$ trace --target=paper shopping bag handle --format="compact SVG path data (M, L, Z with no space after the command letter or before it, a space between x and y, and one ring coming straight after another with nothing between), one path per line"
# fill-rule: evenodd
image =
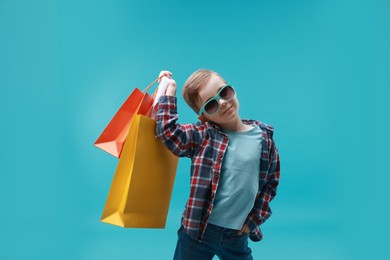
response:
M163 75L157 78L149 85L143 90L143 93L147 93L145 92L152 86L159 80L166 75Z

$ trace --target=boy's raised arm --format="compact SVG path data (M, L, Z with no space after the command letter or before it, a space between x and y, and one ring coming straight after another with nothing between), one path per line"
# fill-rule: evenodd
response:
M205 135L205 127L200 124L177 124L178 117L177 108L177 100L175 96L176 92L176 82L171 78L172 74L168 71L162 71L159 76L167 76L171 81L168 85L164 96L162 96L158 102L156 121L156 136L161 139L168 149L172 151L176 155L182 157L191 157L195 150L201 147L203 139Z

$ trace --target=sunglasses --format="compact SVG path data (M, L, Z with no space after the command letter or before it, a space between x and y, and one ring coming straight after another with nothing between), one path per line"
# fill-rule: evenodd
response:
M228 83L220 89L216 96L215 96L207 101L200 109L198 114L201 115L202 113L206 113L208 115L212 115L218 112L220 107L219 103L219 99L222 99L226 101L229 100L235 96L235 91L232 86Z

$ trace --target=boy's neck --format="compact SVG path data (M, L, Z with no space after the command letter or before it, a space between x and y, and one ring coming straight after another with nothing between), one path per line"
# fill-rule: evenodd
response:
M243 123L241 119L240 119L232 122L230 122L226 124L219 124L219 128L220 127L223 129L233 132L244 132L249 130L253 128L253 126L247 125Z

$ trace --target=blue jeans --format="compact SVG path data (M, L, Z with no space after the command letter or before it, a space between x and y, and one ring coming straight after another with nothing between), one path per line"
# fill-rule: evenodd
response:
M210 224L208 224L202 241L200 242L196 239L189 236L185 231L183 227L180 228L178 232L178 239L174 257L174 260L211 260L216 255L223 260L248 260L252 259L251 250L248 246L248 234L237 235L238 230L229 229Z

